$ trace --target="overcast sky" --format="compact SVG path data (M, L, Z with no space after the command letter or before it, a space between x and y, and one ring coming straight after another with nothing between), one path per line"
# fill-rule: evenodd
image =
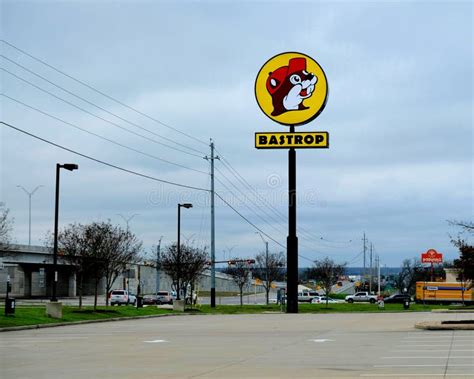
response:
M2 39L155 119L191 135L203 143L185 136L102 96L1 42L2 55L90 102L81 100L3 58L1 67L79 107L72 106L1 70L2 92L16 100L133 149L127 150L1 96L1 120L41 137L106 162L158 178L197 187L210 188L209 163L201 157L209 152L209 138L213 138L223 161L216 161L216 190L243 215L281 244L286 245L287 215L287 155L285 150L255 150L254 132L286 130L270 120L260 110L254 98L254 81L260 67L274 54L295 50L315 58L326 72L330 91L327 106L319 117L300 131L324 130L330 132L330 149L297 151L298 217L301 267L324 255L361 267L362 236L365 231L383 265L399 266L403 258L415 258L431 247L453 260L457 254L447 235L457 233L445 220L473 220L473 2L238 2L178 2L1 1ZM43 184L33 197L32 243L41 245L46 232L53 229L55 163L77 162L79 171L61 171L60 223L103 221L126 224L118 214L132 218L130 228L142 239L148 252L162 235L164 245L176 240L176 203L192 202L195 208L182 210L182 238L201 246L210 246L210 219L209 196L203 192L167 185L127 174L61 150L1 125L0 201L6 202L14 219L13 239L18 243L28 243L28 197L17 185L30 189ZM219 200L216 211L216 258L233 256L250 257L265 247L253 228ZM228 163L258 192L258 196L233 176ZM283 251L282 247L270 240L270 251ZM155 143L149 139L171 145L190 154ZM173 165L156 159L163 159L186 167ZM92 115L111 121L115 126Z

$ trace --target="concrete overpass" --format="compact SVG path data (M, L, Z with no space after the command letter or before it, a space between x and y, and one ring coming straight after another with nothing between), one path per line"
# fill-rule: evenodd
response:
M54 277L52 249L46 247L12 244L6 249L0 249L0 297L5 297L6 291L7 276L9 275L12 286L11 296L21 298L50 297L52 292L52 282ZM114 289L128 288L135 293L139 283L143 294L150 294L156 292L156 268L142 264L130 264L128 270L118 276L112 287ZM77 297L76 273L73 266L59 255L58 260L58 274L57 297ZM238 292L238 288L230 276L217 271L216 276L216 291L233 291ZM210 290L210 271L206 270L201 276L197 286L202 290ZM86 276L83 282L83 295L94 295L94 280ZM160 290L171 290L171 280L165 273L160 271ZM105 295L105 278L99 282L99 295ZM257 285L257 292L263 292L263 287Z

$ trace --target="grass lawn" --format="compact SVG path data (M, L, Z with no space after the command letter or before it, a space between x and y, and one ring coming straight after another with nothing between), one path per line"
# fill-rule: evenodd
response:
M93 307L85 307L81 310L76 307L71 307L67 306L63 307L63 318L60 320L51 318L46 316L45 310L45 306L17 306L14 315L5 316L3 312L0 316L0 328L5 327L42 324L51 323L104 319L110 318L138 316L160 314L173 313L173 311L168 309L161 309L154 307L146 307L139 309L131 306L109 307L98 307L97 312L93 312Z
M155 307L146 307L138 309L132 306L110 307L98 307L97 312L94 312L92 307L85 307L81 311L77 307L63 306L63 319L59 320L50 318L45 315L45 306L18 306L15 311L15 315L10 316L0 315L0 328L15 326L43 324L49 323L68 322L84 320L92 320L123 317L164 314L175 313L170 309L163 309ZM404 310L402 304L386 304L384 309L379 309L377 304L356 303L352 304L345 303L325 305L326 304L299 304L299 313L312 313L316 314L325 313L378 312L376 313L391 312L428 312L434 309L473 309L470 307L457 307L441 305L433 305L411 304L409 310ZM217 305L214 309L207 305L201 305L185 311L189 314L251 314L269 312L280 312L280 305L272 304L270 305L246 305L242 306L234 305Z

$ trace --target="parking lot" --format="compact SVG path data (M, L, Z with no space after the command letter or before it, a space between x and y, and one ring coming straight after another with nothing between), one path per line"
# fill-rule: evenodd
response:
M348 314L273 314L237 315L179 316L52 328L0 333L1 364L0 378L182 378L186 377L219 378L286 378L427 377L474 377L474 331L427 331L413 329L416 321L472 318L472 314L403 313L371 314L352 313Z

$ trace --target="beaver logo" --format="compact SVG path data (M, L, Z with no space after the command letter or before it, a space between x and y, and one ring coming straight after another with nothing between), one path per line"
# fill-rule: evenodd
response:
M273 108L272 116L277 116L289 111L309 109L303 103L304 100L312 96L318 78L313 74L306 71L306 58L297 57L290 59L287 66L283 66L270 73L266 82L266 87L272 98Z

